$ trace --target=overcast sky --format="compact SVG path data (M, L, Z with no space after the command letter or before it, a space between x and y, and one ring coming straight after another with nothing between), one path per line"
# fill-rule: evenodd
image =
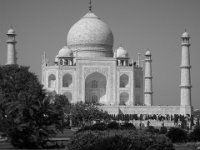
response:
M153 77L154 105L180 105L180 76L181 48L181 42L180 37L186 28L191 37L191 61L192 95L192 103L195 108L200 108L200 58L200 0L93 0L93 12L99 17L112 29L114 36L114 50L121 45L128 51L130 57L136 60L138 52L144 54L148 48L152 53L153 65ZM6 33L10 26L13 26L17 34L17 50L18 64L23 65L30 66L30 70L36 74L41 78L41 58L44 50L49 60L53 62L55 57L60 49L65 45L68 31L72 25L88 12L88 0L0 0L0 64L6 64Z

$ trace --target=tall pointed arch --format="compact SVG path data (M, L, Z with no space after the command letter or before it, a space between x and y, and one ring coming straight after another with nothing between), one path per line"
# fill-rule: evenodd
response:
M63 76L62 85L64 87L70 87L72 84L72 75L68 73Z

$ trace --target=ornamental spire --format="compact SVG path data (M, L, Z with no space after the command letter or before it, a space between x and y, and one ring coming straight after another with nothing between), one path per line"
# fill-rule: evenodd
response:
M92 9L92 4L91 0L89 0L89 10L91 13Z

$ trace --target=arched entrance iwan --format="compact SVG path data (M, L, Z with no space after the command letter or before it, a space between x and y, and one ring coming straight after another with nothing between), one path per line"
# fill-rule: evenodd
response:
M85 102L88 103L97 103L106 104L106 96L107 98L106 91L107 81L105 76L102 74L98 72L95 72L91 74L86 77L85 82Z

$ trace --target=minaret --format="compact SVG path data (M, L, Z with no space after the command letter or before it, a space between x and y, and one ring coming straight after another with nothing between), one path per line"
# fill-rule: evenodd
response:
M140 67L140 57L141 53L138 53L138 55L137 66Z
M16 51L16 50L15 46L17 42L16 42L15 38L16 34L12 27L8 30L7 34L8 38L7 43L7 60L6 64L8 65L17 64Z
M180 69L181 67L181 76L180 93L180 105L183 106L191 106L191 84L190 67L191 69L190 60L190 53L189 49L190 45L190 38L189 34L185 31L182 35L181 37L182 43L181 42L182 49L182 53L181 64Z
M152 83L152 65L151 52L148 50L145 55L145 71L144 75L145 73L144 80L145 80L144 83L144 105L149 106L151 106L153 102L153 98Z

